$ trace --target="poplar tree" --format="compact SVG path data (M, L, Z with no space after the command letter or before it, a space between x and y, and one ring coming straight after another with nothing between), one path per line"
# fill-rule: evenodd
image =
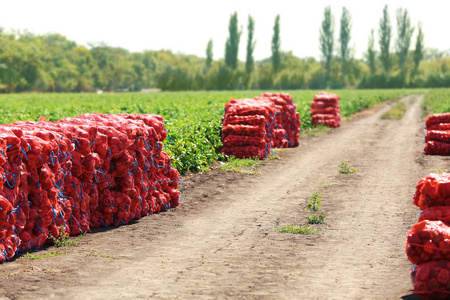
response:
M418 28L418 32L413 56L414 64L414 73L416 73L418 69L420 62L423 58L424 46L424 35L422 29L422 25L419 21Z
M410 18L406 9L401 8L397 10L397 36L396 47L397 53L399 60L400 67L402 74L405 74L405 64L408 54L411 42L412 35L415 29L411 25Z
M386 5L383 10L383 15L380 20L380 27L378 30L380 49L380 55L381 63L383 66L385 72L388 73L391 68L391 59L390 55L389 50L391 43L391 31L392 31L390 18L389 17L388 6Z
M339 39L340 45L340 51L342 63L342 82L345 86L346 69L346 65L349 59L350 55L350 51L349 44L351 37L351 17L349 12L344 6L343 8L340 23L340 35Z
M369 37L367 53L367 62L370 69L370 73L373 75L375 74L376 70L376 52L374 48L375 44L374 37L374 31L372 28L371 33L371 34Z
M272 51L272 61L273 69L275 72L279 70L281 62L280 53L280 43L281 45L280 36L280 15L277 15L275 19L275 23L273 29L273 34L271 47Z
M324 18L321 25L319 43L320 41L320 49L325 62L326 76L326 81L330 80L331 68L331 62L333 53L334 43L334 22L330 6L327 6L324 11Z
M248 23L248 28L247 26L248 32L247 46L246 61L246 71L247 73L251 73L253 71L254 67L254 62L253 53L256 42L256 41L253 40L254 32L254 20L249 14Z
M233 69L237 68L239 44L241 33L238 29L238 24L237 11L231 15L229 23L229 36L226 42L225 49L225 62L227 66Z
M206 70L209 70L212 64L213 58L213 41L211 38L208 42L206 50L206 62L205 64Z

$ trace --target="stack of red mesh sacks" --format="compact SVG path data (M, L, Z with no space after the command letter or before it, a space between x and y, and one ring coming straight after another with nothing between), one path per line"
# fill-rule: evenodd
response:
M450 297L450 189L450 173L443 173L441 174L430 174L419 181L414 198L414 204L418 206L422 211L418 221L408 233L407 238L406 253L410 261L417 265L412 274L414 285L414 293L425 299L446 299Z
M426 154L443 155L450 155L450 113L443 113L441 114L430 115L425 121L427 132L425 139L426 145L424 151Z
M299 113L296 110L298 105L294 104L292 95L284 93L264 93L254 99L266 99L272 101L275 105L276 110L274 117L273 142L273 147L280 148L295 147L299 145L299 140L301 124Z
M313 100L311 104L311 114L312 122L314 126L321 124L326 126L335 128L340 127L341 123L340 111L339 102L340 99L338 95L324 92L320 92L315 95Z
M66 119L56 123L43 121L37 122L18 122L0 127L0 172L2 172L0 198L0 262L10 259L15 253L29 249L36 249L47 243L50 234L55 237L59 236L62 230L71 235L89 231L94 227L126 224L135 219L173 207L178 205L179 193L178 188L179 172L171 167L169 158L162 148L162 141L167 137L162 118L155 115L110 115L88 114L79 117Z
M225 114L223 120L222 135L223 149L220 151L226 155L238 157L239 158L248 158L257 157L262 160L271 152L273 133L273 125L274 121L273 117L275 113L275 104L271 101L267 100L243 99L232 99L225 105Z

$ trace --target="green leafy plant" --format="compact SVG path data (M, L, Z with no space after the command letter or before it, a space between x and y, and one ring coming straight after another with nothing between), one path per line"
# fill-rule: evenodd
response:
M344 161L339 164L339 169L340 167L339 173L344 174L352 174L357 172L358 171L354 168L351 168L350 163Z
M320 230L315 228L309 227L306 225L296 225L290 224L288 225L284 225L280 226L276 229L278 232L287 233L297 234L310 235L315 235L320 233Z
M320 224L324 223L325 216L323 213L320 198L323 198L322 194L321 196L322 191L318 191L318 192L312 194L309 200L307 200L307 206L306 210L312 212L317 212L317 214L308 214L306 217L308 224Z
M64 230L64 227L60 227L60 233L58 237L56 238L52 235L50 234L49 236L53 241L55 247L62 247L77 246L82 238L87 234L83 233L76 238L71 238L69 237L69 233Z
M307 219L308 224L320 224L324 223L325 216L322 211L318 214L308 214L306 217L306 221Z
M308 199L307 202L307 210L310 211L319 211L320 208L321 210L321 203L320 198L323 198L322 194L321 196L322 191L318 191L318 192L312 194L309 201Z

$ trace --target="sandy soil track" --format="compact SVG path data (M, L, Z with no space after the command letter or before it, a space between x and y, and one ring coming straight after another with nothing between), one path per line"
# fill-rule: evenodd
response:
M448 158L423 155L423 131L420 105L422 96L411 96L401 100L407 104L408 110L402 120L381 120L380 115L390 107L384 107L372 114L354 121L344 122L342 127L324 136L303 138L299 148L277 151L281 159L266 161L259 168L261 174L249 175L213 171L183 177L185 196L179 207L170 211L142 219L132 224L114 229L98 230L82 238L79 247L51 248L38 252L43 255L52 251L66 251L68 254L34 260L20 258L0 266L0 299L224 299L414 299L409 275L411 267L404 253L405 235L416 221L418 209L411 203L417 182L432 169L448 168ZM305 223L305 201L316 191L322 191L326 225L322 234L311 236L284 234L273 230L280 225ZM358 171L354 174L339 174L338 163L348 161Z

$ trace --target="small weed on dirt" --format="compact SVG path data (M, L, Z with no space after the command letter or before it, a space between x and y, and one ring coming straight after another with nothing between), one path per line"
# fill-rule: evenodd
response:
M398 102L394 105L386 112L380 117L383 119L401 119L406 111L407 109L406 104L403 102Z
M87 233L82 233L81 235L76 238L71 238L69 237L69 233L66 232L63 227L62 227L60 231L60 235L56 238L54 237L50 234L49 236L53 241L55 247L62 247L77 246L81 240L86 234Z
M339 172L341 174L352 174L357 172L357 170L353 168L352 169L349 162L342 161L339 165L338 165L340 169Z
M307 200L307 211L312 212L318 212L315 214L308 214L306 217L308 224L320 224L324 223L325 215L324 215L322 210L320 198L323 198L322 194L321 196L322 191L320 191L316 193L313 193L309 200Z
M307 235L315 235L320 233L320 230L315 228L309 227L307 225L303 225L297 226L299 225L288 224L290 225L284 225L277 227L277 231L284 233L300 234Z

